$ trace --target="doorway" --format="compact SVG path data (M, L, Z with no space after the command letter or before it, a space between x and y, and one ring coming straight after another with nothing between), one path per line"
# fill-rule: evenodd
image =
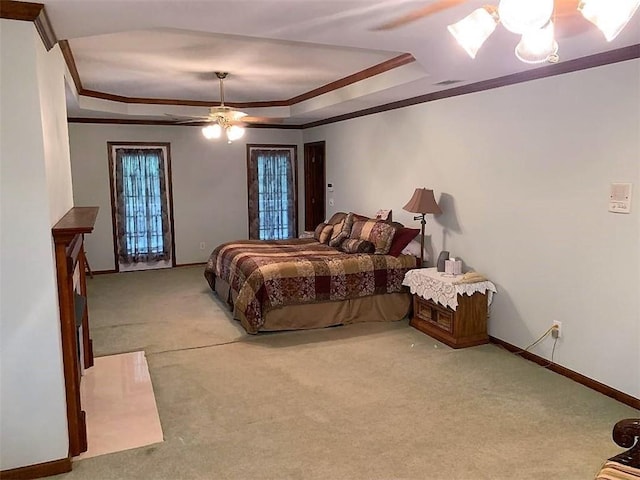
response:
M318 224L324 222L325 218L325 186L326 182L325 161L325 141L304 144L305 198L305 231L313 231Z
M111 199L115 268L119 272L175 267L175 256L170 153L170 143L122 142L108 142Z

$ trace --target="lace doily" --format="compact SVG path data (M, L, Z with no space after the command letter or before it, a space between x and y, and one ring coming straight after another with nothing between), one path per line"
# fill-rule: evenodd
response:
M462 275L454 276L445 276L435 268L430 268L416 269L407 271L402 284L410 288L411 293L438 303L456 310L458 303L457 296L466 294L470 296L477 292L484 293L487 295L489 305L491 304L493 296L497 291L495 285L488 280L474 283L467 283L455 284L456 280L460 279Z

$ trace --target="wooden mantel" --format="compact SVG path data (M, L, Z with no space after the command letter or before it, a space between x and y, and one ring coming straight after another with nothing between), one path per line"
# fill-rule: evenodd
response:
M98 212L99 207L73 207L57 222L52 229L54 240L59 240L64 241L64 239L80 234L92 233Z
M55 246L55 251L63 361L66 396L69 443L69 457L76 456L87 449L87 441L85 412L81 409L80 385L83 369L93 366L93 351L89 330L85 271L86 265L83 243L84 235L92 232L98 213L98 207L73 207L52 227L52 234Z

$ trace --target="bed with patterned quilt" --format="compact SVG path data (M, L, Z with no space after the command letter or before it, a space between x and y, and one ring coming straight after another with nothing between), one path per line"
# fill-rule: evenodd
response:
M286 330L315 328L366 321L393 321L402 319L408 314L411 302L410 295L402 283L405 273L416 266L416 257L409 254L397 254L398 246L392 251L393 236L398 236L402 226L386 224L352 214L345 215L340 222L319 224L312 238L281 240L244 240L225 243L217 247L210 256L204 274L210 286L229 306L247 332L253 334L263 331Z

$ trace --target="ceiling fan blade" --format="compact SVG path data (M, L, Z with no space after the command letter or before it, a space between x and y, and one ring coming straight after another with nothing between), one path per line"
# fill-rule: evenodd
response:
M269 117L245 116L239 120L239 123L252 123L273 124L278 124L283 122L283 118Z
M165 113L165 116L169 117L172 120L178 121L187 120L212 120L212 116L195 116L197 115L190 116L184 115L180 115Z
M208 117L178 117L168 114L164 114L169 117L169 119L172 123L176 125L187 124L198 124L213 123L215 120Z
M453 7L466 2L466 0L440 0L418 9L412 11L400 17L372 28L373 31L391 30L439 12Z

